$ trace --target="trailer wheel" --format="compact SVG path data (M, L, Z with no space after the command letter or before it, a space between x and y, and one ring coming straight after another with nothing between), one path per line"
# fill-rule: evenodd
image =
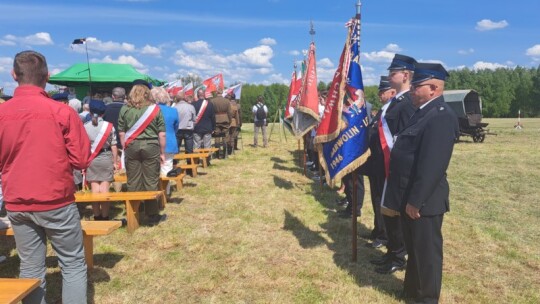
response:
M478 129L472 136L474 142L477 143L481 143L483 142L485 138L485 134L480 133L480 132Z

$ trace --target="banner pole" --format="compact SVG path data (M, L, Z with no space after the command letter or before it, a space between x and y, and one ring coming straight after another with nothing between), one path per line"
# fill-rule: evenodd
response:
M352 178L353 185L352 190L352 213L352 230L352 260L353 262L357 262L357 193L358 189L357 184L357 178L356 170L351 173L353 175Z

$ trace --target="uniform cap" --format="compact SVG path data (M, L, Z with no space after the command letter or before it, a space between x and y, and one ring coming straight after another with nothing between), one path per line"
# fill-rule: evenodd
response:
M378 89L380 92L385 91L391 89L390 83L388 79L388 76L381 76L380 79L380 81Z
M449 75L445 68L441 64L437 63L417 63L415 66L413 78L410 84L415 84L431 79L437 79L445 81Z
M106 106L104 102L100 100L97 100L93 99L89 102L90 112L94 114L101 115L105 113Z
M389 70L408 70L413 71L416 63L415 59L411 57L399 54L395 54L395 55L388 69Z

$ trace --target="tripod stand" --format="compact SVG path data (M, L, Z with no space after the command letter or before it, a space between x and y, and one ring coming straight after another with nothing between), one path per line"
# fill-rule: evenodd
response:
M283 124L284 124L282 117L282 111L281 106L278 106L278 108L275 114L268 138L269 142L270 141L276 121L279 119L279 138L280 144L282 141L282 132L285 139L285 142L287 142L287 140L285 128Z

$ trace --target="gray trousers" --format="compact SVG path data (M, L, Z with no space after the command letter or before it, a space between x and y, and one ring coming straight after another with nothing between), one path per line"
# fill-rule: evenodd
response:
M45 279L46 273L46 265L47 237L57 255L62 275L62 303L87 303L87 268L84 255L83 238L79 214L74 202L64 207L54 210L39 212L8 212L8 216L11 222L14 233L17 249L20 260L20 278L37 278L41 280L41 285L21 301L25 304L40 304L45 303L46 283Z
M266 131L267 127L265 123L261 126L257 126L257 124L255 124L254 127L254 146L258 146L258 138L259 128L262 130L263 144L264 147L267 147L268 143L267 133Z
M211 133L202 134L198 133L193 133L194 147L194 149L205 148L210 148L211 146L211 142L212 138Z

